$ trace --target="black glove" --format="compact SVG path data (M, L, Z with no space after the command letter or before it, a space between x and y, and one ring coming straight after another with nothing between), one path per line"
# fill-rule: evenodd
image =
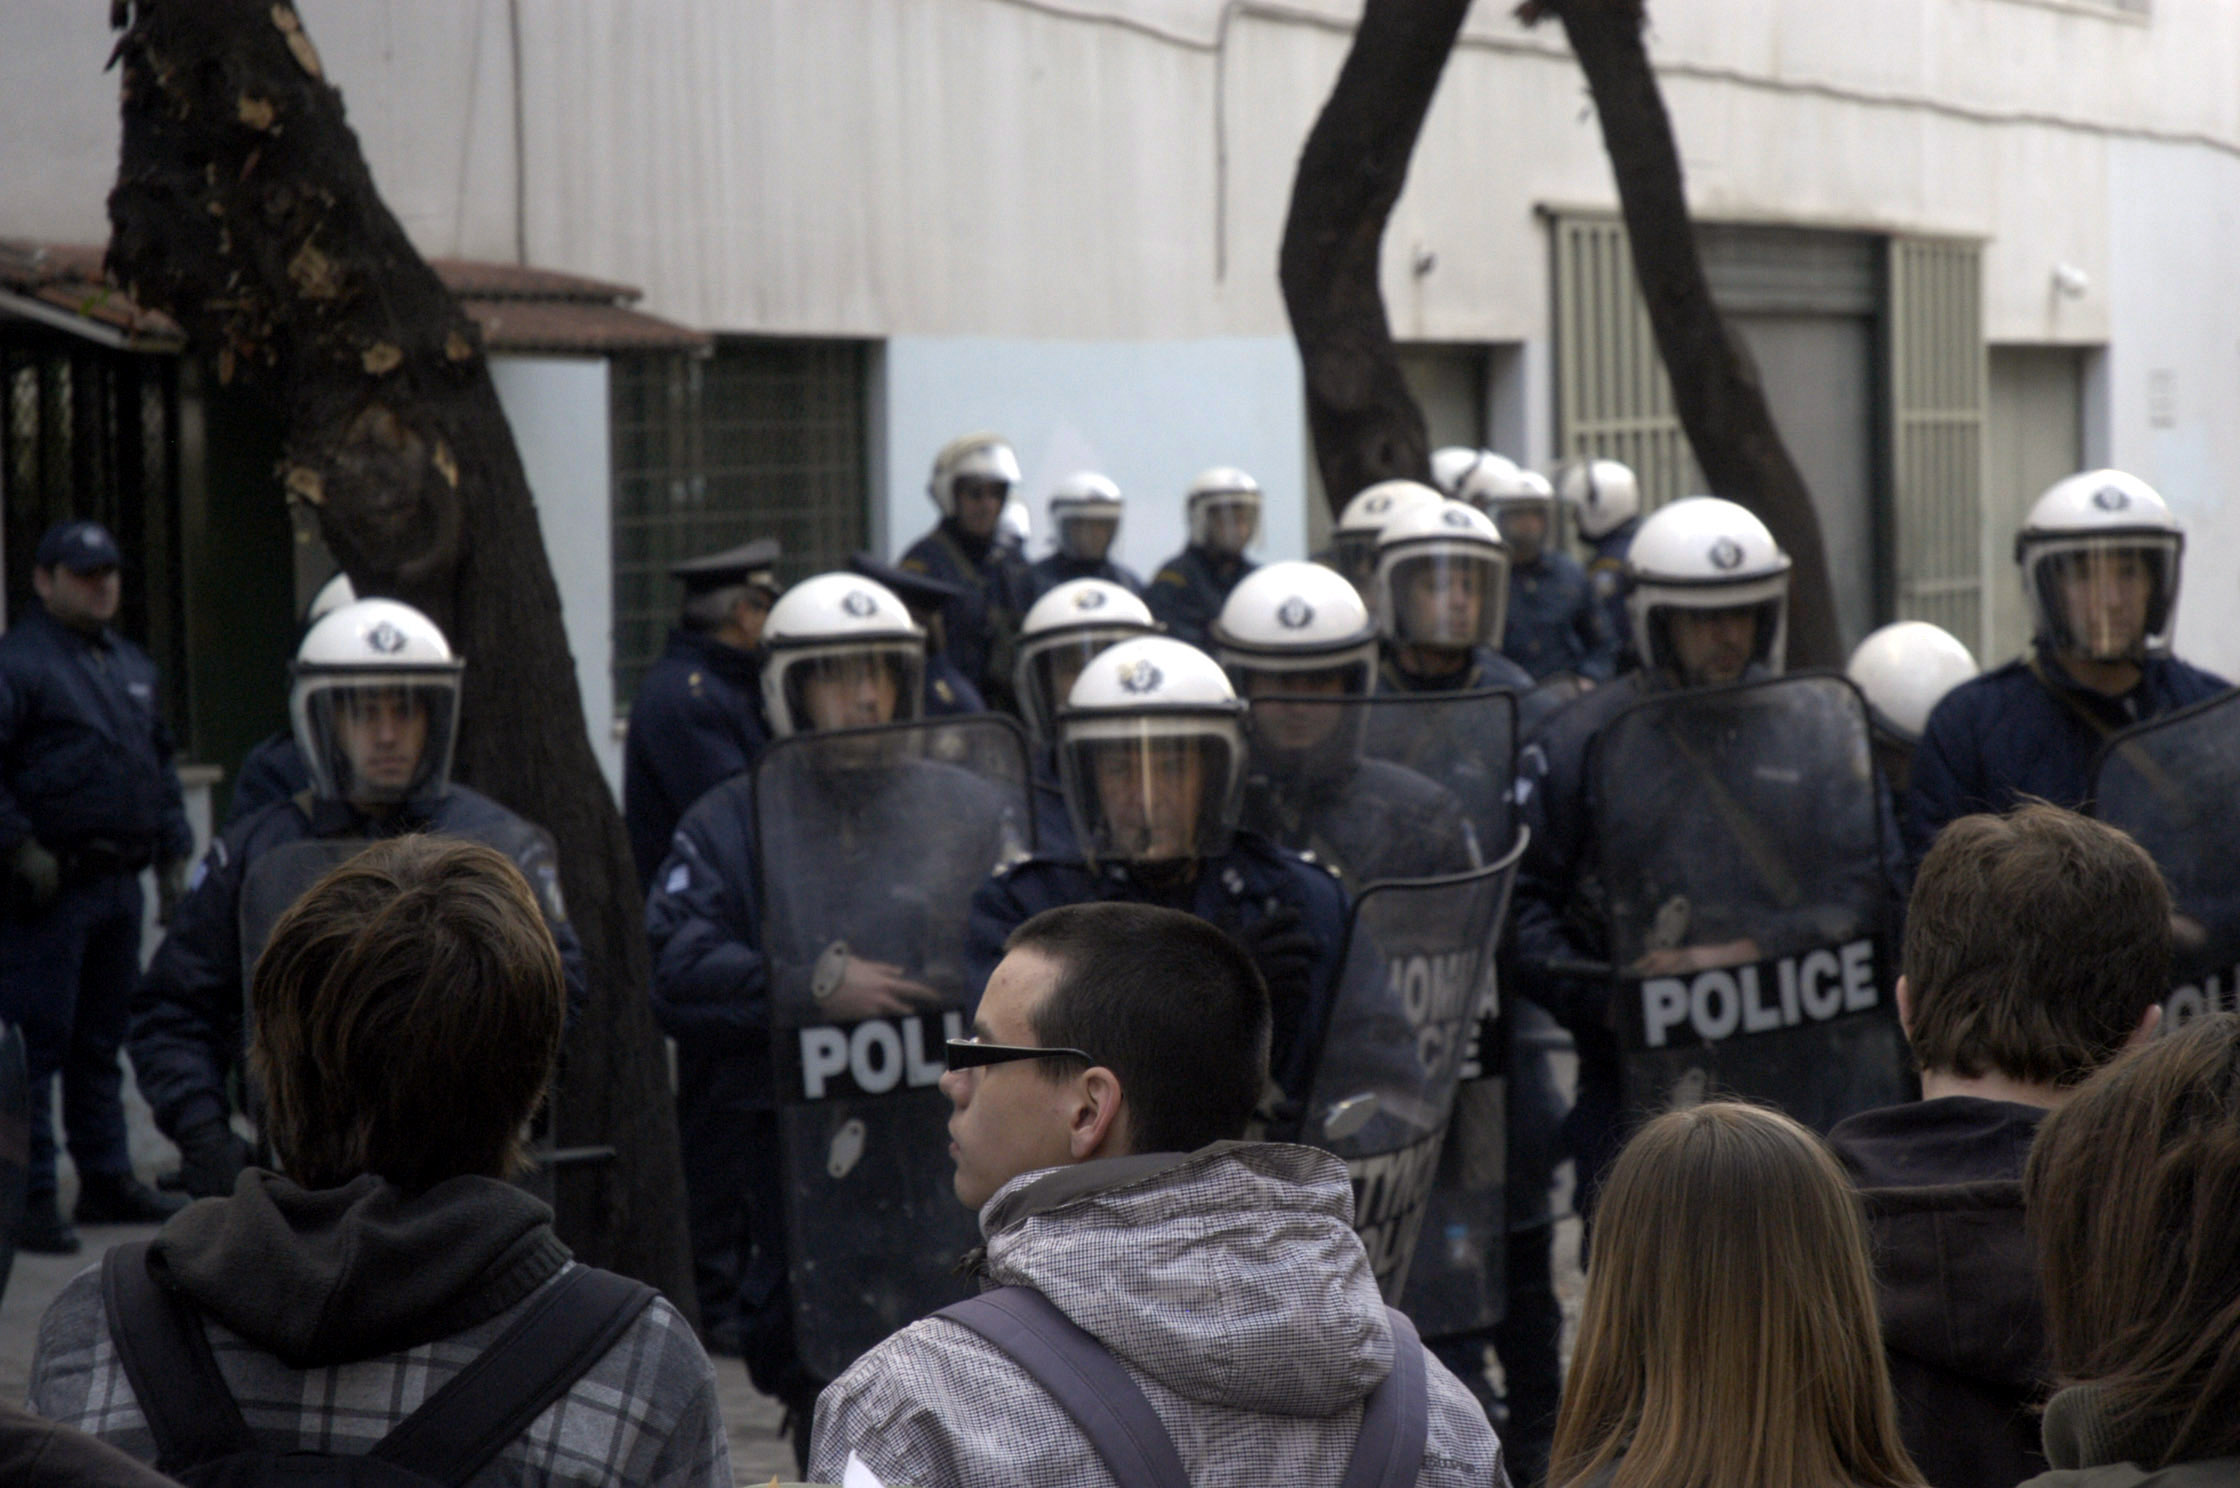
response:
M157 920L159 925L167 928L172 924L178 907L187 892L190 879L190 862L184 858L163 860L156 866L155 877L158 901Z
M229 1124L221 1120L204 1123L181 1133L178 1142L182 1157L179 1186L194 1197L222 1197L232 1194L237 1179L251 1159L247 1144L234 1132Z
M1314 964L1320 947L1314 936L1304 926L1300 911L1285 904L1270 907L1260 918L1236 931L1236 936L1261 973L1273 1002L1292 1000L1304 1001L1312 991Z
M60 864L56 856L28 834L18 841L10 853L8 863L8 895L18 915L24 918L36 918L51 909L59 895L61 884Z

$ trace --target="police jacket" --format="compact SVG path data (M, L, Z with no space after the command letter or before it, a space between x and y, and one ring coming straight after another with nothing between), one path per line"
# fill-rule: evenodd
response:
M1272 1010L1274 1025L1270 1067L1276 1082L1295 1100L1304 1099L1322 1029L1327 1027L1343 964L1348 900L1337 879L1328 871L1250 831L1239 830L1227 854L1201 862L1189 881L1158 887L1124 863L1091 866L1084 861L1039 855L995 873L972 899L967 956L967 985L982 988L1001 958L1009 933L1041 911L1071 903L1114 901L1154 904L1190 913L1232 934L1239 934L1278 908L1294 909L1318 945L1311 987L1304 1006L1278 998Z
M1530 673L1503 654L1488 647L1472 647L1468 664L1457 672L1432 676L1420 675L1403 670L1394 658L1394 648L1388 643L1383 649L1376 688L1379 694L1402 694L1459 691L1504 687L1516 688L1521 692L1533 688L1534 680Z
M923 694L923 712L926 717L946 717L988 711L982 693L957 667L944 650L928 653L925 659Z
M632 708L625 741L623 794L624 812L641 891L648 887L679 819L701 795L750 766L770 740L760 708L760 657L701 632L673 629L665 652L642 677Z
M2171 657L2150 657L2132 691L2112 698L2076 683L2042 647L1951 690L1932 712L1914 757L1904 822L1909 856L1916 864L1945 825L1962 814L2004 812L2026 794L2075 810L2090 801L2094 757L2107 738L2121 729L2211 697L2230 686L2224 679Z
M1157 571L1142 596L1156 619L1164 624L1168 634L1199 648L1210 650L1210 630L1233 587L1259 566L1246 558L1221 556L1194 545L1185 548Z
M1596 553L1586 570L1590 588L1603 612L1605 628L1612 642L1618 671L1627 670L1639 664L1633 650L1628 600L1632 587L1626 566L1633 539L1639 528L1640 518L1636 518L1592 541Z
M896 566L958 586L963 591L942 607L946 653L959 671L985 696L1008 696L1010 663L1017 630L1031 599L1026 565L1011 549L992 540L974 539L948 518L912 545Z
M1502 651L1537 680L1565 670L1599 681L1615 674L1615 644L1585 570L1568 553L1548 550L1529 563L1514 564L1510 574Z
M715 1099L750 1110L771 1107L770 1029L780 1019L799 1021L809 1002L816 955L833 941L845 941L851 953L901 965L905 974L940 984L977 988L958 928L972 889L1026 833L994 788L970 771L936 761L907 760L836 779L825 824L809 840L785 843L776 894L764 889L754 774L738 776L705 795L681 820L647 901L646 926L652 953L652 1010L689 1067L723 1083ZM680 1094L687 1100L711 1098L710 1092L680 1077ZM799 816L815 816L818 803L805 802ZM786 924L766 924L773 905Z
M486 844L512 857L538 898L561 957L571 1019L585 1001L588 980L584 951L566 916L549 838L524 819L478 792L454 784L441 798L407 803L385 817L372 817L347 803L302 796L273 804L226 829L212 844L133 996L130 1045L136 1078L164 1133L174 1135L227 1115L226 1076L246 1050L246 971L252 959L241 942L243 886L261 858L293 843L318 841L344 845L426 831ZM319 874L313 869L298 888L308 888Z
M226 817L220 829L228 828L272 803L292 797L311 787L309 772L291 731L280 731L257 742L244 757L235 777Z
M1032 564L1029 570L1029 605L1063 583L1079 579L1096 579L1118 584L1134 594L1143 594L1143 582L1133 571L1109 559L1080 559L1054 552Z
M63 859L90 848L118 867L132 868L191 856L194 845L173 763L174 741L158 710L156 667L143 651L107 628L91 636L64 625L34 604L0 640L0 854L30 835Z
M1365 884L1392 879L1429 877L1465 872L1481 865L1481 846L1459 800L1450 791L1413 770L1381 759L1351 760L1345 769L1322 776L1280 776L1256 770L1247 778L1245 823L1287 849L1312 855L1339 875L1349 893L1357 894Z

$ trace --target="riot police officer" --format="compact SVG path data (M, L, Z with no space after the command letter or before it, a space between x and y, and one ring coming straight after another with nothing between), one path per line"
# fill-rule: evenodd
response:
M1431 484L1438 494L1449 499L1458 499L1463 481L1482 464L1492 462L1506 467L1513 464L1492 451L1466 446L1446 446L1435 450L1430 457Z
M1507 461L1481 463L1464 480L1458 497L1491 516L1510 554L1507 616L1500 648L1537 681L1569 672L1593 682L1607 679L1615 671L1615 647L1582 567L1557 545L1555 493L1545 477Z
M1042 596L1030 610L1022 629L1014 690L1034 743L1033 782L1037 849L1047 856L1067 856L1071 854L1072 828L1058 776L1055 748L1057 712L1092 657L1121 641L1157 633L1157 625L1143 600L1120 585L1099 578L1070 580Z
M245 1065L245 977L272 919L325 871L371 839L429 830L485 843L512 856L536 892L561 954L572 1011L582 1005L587 983L583 951L566 917L552 844L543 832L499 804L449 779L463 667L439 629L421 612L395 601L370 598L339 608L314 625L298 649L289 709L313 786L295 797L269 805L220 834L197 869L195 883L132 998L131 1044L137 1079L161 1129L183 1152L182 1186L197 1197L229 1194L250 1153L230 1125L229 1075Z
M706 791L750 766L768 741L759 692L759 646L763 624L782 587L776 576L779 542L765 538L671 566L670 573L685 586L678 624L670 633L665 651L640 678L625 737L623 806L641 892L647 888L679 818Z
M1006 705L1016 629L1031 600L1028 573L1017 547L999 540L999 528L1011 494L1021 479L1016 453L999 435L975 432L952 440L935 458L927 491L942 515L936 528L911 545L896 566L959 587L943 607L945 651L961 673L983 697L1000 706Z
M49 527L34 552L36 600L0 640L0 859L6 865L5 903L0 905L0 1018L22 1030L31 1095L26 1206L15 1241L34 1253L74 1253L80 1241L58 1211L49 1080L60 1073L69 1147L82 1181L76 1216L81 1223L160 1220L179 1206L136 1181L127 1148L118 1052L137 964L142 922L141 869L156 866L167 921L194 844L173 765L171 736L158 711L156 668L144 652L111 630L121 599L121 555L110 532L94 521L74 521Z
M965 587L880 563L863 551L850 555L848 569L881 585L902 601L913 622L925 632L922 717L945 717L985 711L988 706L979 688L959 668L950 655L946 641L946 616L950 608L966 595Z
M2220 693L2229 683L2170 654L2184 541L2182 529L2157 491L2134 475L2106 468L2066 477L2038 498L2016 542L2016 556L2035 631L2025 655L1952 690L1931 714L1914 760L1905 821L1907 849L1916 862L1946 823L1963 814L2004 811L2025 795L2075 809L2089 799L2091 760L2112 733Z
M970 935L971 979L985 983L1011 930L1043 910L1068 903L1119 898L1186 910L1234 934L1252 954L1269 985L1274 1021L1271 1073L1287 1097L1301 1099L1331 1003L1343 953L1346 895L1331 873L1237 826L1247 760L1242 704L1217 662L1195 648L1161 636L1125 641L1098 654L1075 682L1056 720L1059 765L1078 857L1037 856L995 874L973 900Z
M1416 506L1437 503L1439 493L1414 481L1392 480L1375 483L1355 495L1341 511L1333 536L1327 565L1349 581L1366 599L1373 583L1377 545L1385 526L1402 512Z
M1373 684L1379 637L1367 607L1351 584L1318 563L1282 562L1261 567L1233 590L1213 630L1218 658L1247 704L1248 768L1243 824L1285 847L1312 854L1332 867L1352 893L1371 881L1456 874L1480 865L1481 847L1461 804L1450 792L1402 764L1365 756L1366 706Z
M1387 521L1380 536L1372 596L1384 646L1378 686L1388 692L1454 691L1493 687L1531 688L1533 677L1499 651L1506 616L1507 550L1495 526L1474 508L1456 501L1411 504Z
M1153 613L1172 637L1200 648L1208 644L1211 625L1235 584L1257 566L1244 555L1258 533L1262 503L1262 491L1254 478L1238 468L1218 467L1203 471L1190 485L1187 497L1189 541L1185 549L1157 570L1144 596Z
M1878 628L1859 643L1847 663L1846 674L1859 689L1869 706L1878 768L1893 794L1902 798L1910 779L1912 758L1932 710L1950 690L1978 675L1979 669L1967 647L1945 629L1925 621L1900 621Z
M1051 521L1056 530L1056 550L1030 567L1030 595L1036 602L1060 585L1077 579L1092 578L1119 585L1133 594L1142 593L1142 579L1110 556L1123 516L1123 497L1116 483L1101 473L1082 471L1065 478L1052 490L1048 502Z
M1560 494L1573 513L1579 533L1596 551L1586 570L1590 588L1602 610L1604 631L1613 643L1617 670L1626 670L1637 664L1628 640L1626 560L1641 520L1638 480L1631 468L1616 460L1590 459L1573 462L1563 470L1559 483Z
M299 793L310 786L309 771L296 745L292 728L283 728L256 743L244 757L236 773L221 831L270 803ZM337 573L317 590L302 622L305 632L331 611L356 601L357 595L346 573Z

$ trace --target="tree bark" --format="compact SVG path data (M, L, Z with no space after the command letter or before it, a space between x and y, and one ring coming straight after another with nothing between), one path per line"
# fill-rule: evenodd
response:
M334 89L295 11L271 0L117 0L123 131L118 180L110 198L109 273L141 303L172 315L225 384L238 381L270 398L286 420L285 489L317 512L323 536L361 594L394 596L429 613L466 659L455 775L549 830L557 841L566 896L590 965L589 1004L569 1039L557 1112L562 1145L612 1144L614 1163L561 1171L559 1230L581 1257L656 1284L689 1313L694 1309L677 1138L662 1041L649 1012L643 920L623 826L586 735L581 698L531 494L475 328L381 201Z
M1808 487L1775 427L1754 362L1728 328L1713 299L1689 216L1678 146L1643 39L1645 0L1531 0L1516 11L1527 25L1551 13L1559 18L1587 79L1614 174L1637 277L1684 429L1711 490L1753 510L1792 559L1788 659L1792 665L1840 666L1845 662L1821 529Z
M1354 43L1300 156L1280 251L1279 280L1304 367L1309 427L1325 491L1335 513L1365 486L1390 478L1430 479L1426 423L1401 374L1379 280L1381 240L1432 98L1469 6L1469 0L1367 0Z

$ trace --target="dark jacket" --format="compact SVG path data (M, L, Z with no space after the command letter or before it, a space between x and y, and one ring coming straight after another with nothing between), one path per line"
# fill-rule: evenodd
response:
M484 843L511 856L536 892L561 955L571 1016L582 1008L587 994L587 962L566 915L548 839L519 816L471 789L455 785L440 799L409 804L386 818L371 818L342 803L302 797L274 804L223 832L213 843L133 997L130 1047L136 1078L164 1133L176 1135L227 1115L227 1075L246 1054L245 971L240 918L243 883L260 857L293 843L318 840L348 843L424 830Z
M1376 691L1381 694L1407 694L1509 687L1524 691L1533 688L1534 678L1510 658L1488 647L1473 647L1468 666L1455 672L1436 676L1422 676L1402 670L1393 657L1392 649L1388 644L1380 662Z
M2092 761L2112 733L2215 695L2231 685L2217 676L2168 656L2149 659L2135 688L2114 699L2079 685L2041 650L1953 688L1932 711L1914 758L1904 820L1908 856L1916 864L1945 825L1963 814L2005 812L2022 796L2035 796L2072 810L2086 805L2092 793Z
M751 766L770 739L760 707L760 656L725 643L706 633L673 629L665 651L640 679L625 739L623 796L624 811L641 892L648 888L679 820L702 794Z
M283 730L260 739L245 755L236 774L221 831L229 828L266 806L301 793L311 787L310 773L291 731Z
M108 843L130 864L184 859L193 853L193 840L173 763L174 741L158 710L157 671L145 652L106 628L90 636L59 623L41 605L32 605L0 640L0 855L28 835L63 857L94 842Z
M1828 1139L1865 1198L1875 1257L1879 1311L1902 1436L1929 1484L2008 1488L2045 1469L2036 1410L2050 1388L2044 1356L2043 1307L2031 1243L2025 1229L2020 1179L2031 1142L2045 1113L2038 1107L1966 1097L1947 1097L1865 1112L1837 1124Z
M1337 873L1351 895L1370 882L1460 873L1481 866L1483 850L1459 801L1450 791L1411 769L1377 758L1352 759L1350 767L1320 775L1252 771L1247 781L1245 823L1285 848L1312 855Z
M930 718L954 716L983 712L988 709L982 694L944 651L934 651L925 658L923 693L923 716Z
M1144 601L1170 636L1210 651L1210 631L1233 587L1259 566L1243 556L1223 557L1193 544L1161 566L1143 592Z
M961 592L943 606L944 650L962 674L985 697L1008 697L1010 683L1009 669L1018 627L1031 601L1027 566L1012 550L995 541L971 538L946 517L935 529L911 545L896 566L958 586Z
M1143 594L1143 581L1127 567L1109 559L1088 560L1070 557L1062 553L1053 553L1032 564L1029 569L1029 605L1065 582L1086 578L1097 579L1117 584L1135 594Z
M1640 663L1634 653L1628 599L1632 588L1627 565L1631 545L1641 523L1637 517L1592 542L1596 554L1586 567L1589 587L1602 611L1606 630L1611 639L1618 671L1628 670Z
M1566 670L1596 681L1609 678L1615 670L1615 644L1604 619L1604 611L1580 564L1567 553L1549 550L1529 563L1511 567L1502 651L1537 680Z

